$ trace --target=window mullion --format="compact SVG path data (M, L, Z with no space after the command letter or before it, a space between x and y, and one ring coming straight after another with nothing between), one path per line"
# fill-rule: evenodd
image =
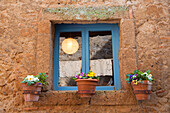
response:
M83 29L82 32L82 72L85 72L86 67L85 69L85 64L86 60L85 62L86 58L85 60L86 54L85 55L86 50L85 39L86 39L85 35L85 31Z
M86 48L85 52L85 56L86 54L85 59L85 64L86 62L85 67L85 71L86 73L89 72L89 33L87 29L85 29L85 50Z

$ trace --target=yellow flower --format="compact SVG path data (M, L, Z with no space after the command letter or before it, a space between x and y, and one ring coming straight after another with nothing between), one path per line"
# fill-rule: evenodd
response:
M96 74L92 72L91 71L88 75L89 77L93 77L97 75Z
M136 86L138 84L137 80L132 80L132 83L133 81Z
M90 77L92 77L94 75L90 73L90 74L87 75Z
M93 72L90 72L90 74L93 74Z

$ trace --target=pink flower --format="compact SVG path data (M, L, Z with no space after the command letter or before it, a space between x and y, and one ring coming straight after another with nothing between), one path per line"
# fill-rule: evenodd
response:
M83 76L83 74L79 74L78 78L81 79Z

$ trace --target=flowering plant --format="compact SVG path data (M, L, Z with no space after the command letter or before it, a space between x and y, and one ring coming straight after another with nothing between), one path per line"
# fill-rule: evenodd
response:
M28 86L31 86L29 85L34 84L38 82L44 84L42 85L47 85L48 83L46 80L48 76L46 73L38 73L38 75L34 76L36 75L27 75L27 77L25 77L23 81L20 82L23 83L27 83Z
M149 80L150 82L154 81L154 79L152 75L150 70L147 71L143 73L142 71L136 70L135 69L134 73L132 73L125 75L128 77L124 80L128 81L128 83L135 82L133 83L137 85L139 83L143 83L143 80Z
M36 82L40 82L39 81L38 77L37 77L33 75L27 75L27 77L25 77L23 81L20 82L23 83L27 83L28 86L32 85L30 84L35 84Z
M49 83L46 81L48 76L46 73L37 73L39 74L35 76L38 77L39 81L39 82L43 84L43 86L45 86Z
M78 74L72 78L75 80L80 79L98 79L100 78L96 76L96 74L91 71L87 72L89 73L83 73L83 72Z

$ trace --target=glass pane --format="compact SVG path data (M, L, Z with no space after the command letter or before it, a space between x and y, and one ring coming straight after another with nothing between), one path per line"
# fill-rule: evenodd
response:
M114 85L113 80L114 82L113 73L114 75L113 68L113 64L112 47L112 38L111 31L102 31L98 32L89 32L89 42L90 48L89 46L90 52L89 50L90 58L90 70L97 74L96 75L100 77L100 79L98 85L101 86L110 86Z
M82 61L81 63L82 55L82 41L81 32L68 32L66 33L60 33L59 46L59 86L76 86L76 84L74 80L72 80L72 77L76 75L81 72L82 68ZM76 47L75 39L78 43L78 47L79 46L77 51L76 52L74 51L77 46ZM70 51L72 51L72 50L76 53L70 53ZM72 48L73 46L73 49L69 49Z

